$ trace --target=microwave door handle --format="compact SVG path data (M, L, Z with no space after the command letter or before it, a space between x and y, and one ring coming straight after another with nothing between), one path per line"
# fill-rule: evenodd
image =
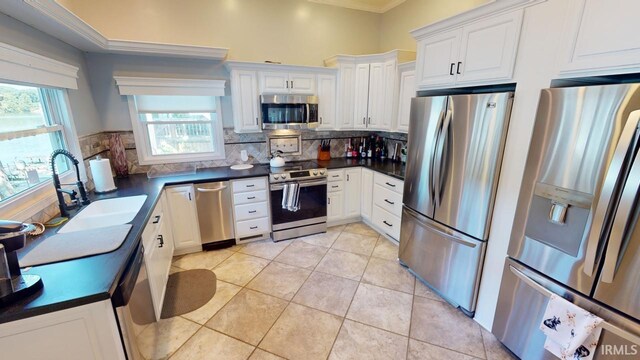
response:
M596 259L600 245L600 241L610 203L617 185L620 181L626 158L632 144L633 144L636 132L640 123L640 110L636 110L630 114L619 139L612 159L605 176L602 187L591 223L591 226L587 240L587 246L583 270L588 276L593 276L594 272Z
M624 187L613 223L605 257L601 278L602 282L612 283L616 272L623 243L623 241L627 236L627 232L635 207L638 191L640 188L640 156L636 156Z

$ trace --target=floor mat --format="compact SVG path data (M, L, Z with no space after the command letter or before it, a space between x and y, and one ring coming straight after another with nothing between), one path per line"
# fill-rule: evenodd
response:
M162 319L169 318L187 313L195 310L206 304L214 295L216 291L216 276L212 271L204 269L196 269L177 272L170 275L168 279L164 302L161 317Z

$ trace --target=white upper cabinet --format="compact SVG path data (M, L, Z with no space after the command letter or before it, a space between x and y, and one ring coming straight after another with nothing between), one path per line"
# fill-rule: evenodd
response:
M416 69L416 79L418 89L424 89L448 87L463 85L486 84L503 82L512 78L523 15L523 10L519 9L495 16L476 19L469 23L447 30L430 33L428 27L415 31L418 51Z
M566 51L561 60L560 73L567 76L586 75L601 75L619 73L638 72L640 68L640 38L637 34L638 24L638 15L640 11L640 1L634 0L570 0L571 4L569 8L565 45Z
M259 103L258 92L257 75L256 71L242 70L231 70L231 90L234 126L235 133L244 133L261 132L261 128L259 118Z
M399 82L400 80L399 90L397 118L395 126L395 130L401 132L408 132L409 126L410 115L411 99L416 96L415 81L415 63L408 63L407 65L403 64L399 69Z
M355 79L354 111L354 121L353 119L354 128L366 128L367 126L368 109L369 101L369 86L370 76L369 74L370 64L359 64L356 66Z
M394 50L383 54L361 55L356 56L346 55L341 55L325 60L326 66L338 68L338 75L337 84L338 92L336 129L365 129L389 131L393 129L397 112L398 90L398 63L415 60L415 53L410 51Z
M333 129L336 127L336 77L333 75L318 75L318 101L319 123L318 130Z
M282 72L260 71L259 74L259 88L261 94L285 94L289 93L294 94L316 94L315 78L315 74L294 73Z
M419 83L421 87L426 87L442 85L453 85L455 81L454 71L455 67L454 61L458 60L458 54L462 29L455 30L438 34L419 40L417 45L418 49L417 56L418 70L417 75Z

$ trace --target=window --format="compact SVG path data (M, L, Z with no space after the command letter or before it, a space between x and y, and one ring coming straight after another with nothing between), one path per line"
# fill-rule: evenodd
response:
M223 128L220 106L220 97L225 96L225 80L162 78L115 76L120 95L127 96L139 163L143 165L193 161L219 160L225 158Z
M216 159L225 158L222 131L222 124L218 112L219 106L217 97L211 96L178 96L156 95L138 95L134 97L137 116L134 132L138 128L136 141L141 163L157 163Z
M37 187L51 179L50 154L57 149L67 149L64 133L64 127L66 112L66 100L64 90L0 83L0 204L4 203L20 194ZM63 173L70 169L70 165L64 157L59 157L56 162L57 173Z

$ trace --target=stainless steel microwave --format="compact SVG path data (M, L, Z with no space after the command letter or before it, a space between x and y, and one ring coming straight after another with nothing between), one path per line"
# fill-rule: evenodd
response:
M299 129L316 128L318 125L318 100L317 96L301 95L286 95L278 94L276 95L261 95L261 116L263 129Z

